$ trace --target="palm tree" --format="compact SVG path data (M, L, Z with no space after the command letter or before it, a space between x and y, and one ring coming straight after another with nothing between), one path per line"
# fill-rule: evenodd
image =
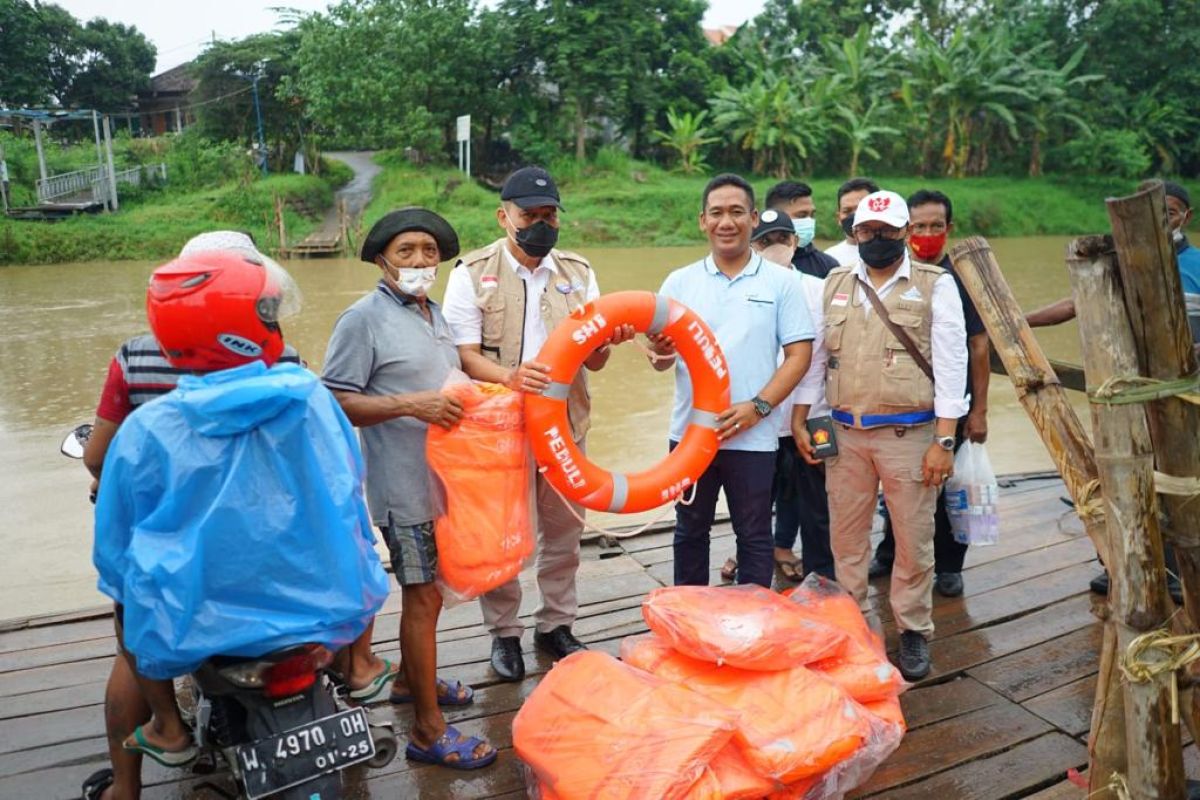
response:
M804 108L793 88L793 81L768 70L743 88L728 86L717 93L711 101L714 126L732 138L740 149L752 155L754 173L763 174L769 169L778 177L784 177L795 159L806 158L816 133L804 123Z
M720 140L710 135L710 130L705 123L708 113L707 109L698 113L686 112L679 114L672 108L667 110L668 131L654 131L653 138L678 154L681 172L691 175L705 166L701 148Z
M1055 70L1033 67L1025 71L1023 84L1031 99L1021 115L1030 124L1030 156L1028 174L1032 177L1041 176L1043 159L1042 145L1053 127L1073 126L1078 132L1089 138L1093 133L1084 119L1071 110L1077 103L1071 91L1091 82L1103 79L1100 74L1070 75L1079 65L1087 48L1086 44L1078 48L1065 64ZM1043 45L1025 54L1026 61L1047 45Z
M834 103L833 112L841 119L831 123L831 127L846 138L850 147L851 155L848 174L857 176L860 157L864 152L873 158L879 159L880 154L871 144L872 140L881 135L897 135L901 132L895 128L874 122L875 118L882 115L881 108L885 110L891 106L890 102L882 106L876 97L870 103L865 111L859 112L845 105Z

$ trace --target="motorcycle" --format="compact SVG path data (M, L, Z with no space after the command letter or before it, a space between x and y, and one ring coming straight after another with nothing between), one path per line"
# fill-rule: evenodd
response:
M224 764L245 800L273 797L282 800L334 800L341 796L341 772L352 765L361 763L376 770L389 764L398 753L398 743L391 723L373 721L365 708L349 704L347 687L328 670L334 654L322 645L308 643L249 658L216 655L203 663L190 677L190 703L181 703L181 710L199 753L193 768L198 773L216 772ZM84 423L68 433L60 448L63 455L81 459L93 426Z

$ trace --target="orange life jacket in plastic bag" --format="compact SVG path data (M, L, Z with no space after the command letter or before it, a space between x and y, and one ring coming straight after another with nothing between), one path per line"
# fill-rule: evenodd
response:
M535 541L530 520L530 481L529 458L525 440L521 394L498 384L465 382L448 385L443 391L459 400L464 408L461 421L449 430L431 424L427 438L427 461L441 482L444 496L444 508L435 521L439 579L448 593L460 600L470 599L508 582L520 572L526 559L533 553Z
M813 669L821 672L843 688L853 698L862 703L894 697L904 689L905 683L900 673L888 660L882 643L867 623L856 601L840 587L827 580L815 580L810 577L800 586L783 595L811 613L824 619L847 634L848 640L844 650L836 656L820 660L809 665Z
M672 649L661 637L652 634L626 638L621 645L621 657L626 663L688 688L737 713L734 740L748 765L760 775L786 784L827 771L853 754L870 734L870 718L840 688L817 673L800 666L773 672L743 670L690 658Z
M627 665L600 651L579 651L558 662L527 699L512 723L515 752L556 800L649 800L681 800L701 780L714 756L732 740L734 713L714 704L701 695Z
M651 591L643 603L643 616L649 627L679 652L702 660L754 670L782 670L839 655L846 641L845 634L810 611L763 587L749 585L729 588L689 586L666 587Z

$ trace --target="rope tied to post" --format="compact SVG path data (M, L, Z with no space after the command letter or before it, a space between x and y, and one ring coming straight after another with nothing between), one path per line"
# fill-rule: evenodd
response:
M1190 403L1200 405L1200 372L1195 374L1167 381L1140 376L1114 376L1105 381L1101 386L1088 394L1090 402L1107 405L1120 405L1142 403L1174 397Z
M1076 513L1085 523L1103 520L1105 513L1103 500L1100 494L1101 490L1101 482L1097 479L1093 479L1084 484L1080 491L1081 496L1076 502Z
M1122 656L1118 666L1126 680L1136 683L1148 682L1163 674L1170 675L1170 693L1173 724L1178 725L1180 721L1177 672L1200 660L1200 634L1174 635L1164 627L1138 636L1131 641ZM1152 660L1147 657L1152 654L1156 657Z

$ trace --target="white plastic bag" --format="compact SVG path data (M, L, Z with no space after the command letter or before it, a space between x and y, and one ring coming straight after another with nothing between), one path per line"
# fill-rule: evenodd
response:
M994 545L998 542L999 522L997 511L998 485L984 445L966 441L960 448L955 458L953 475L947 481L944 489L946 507L955 540L962 544L975 545Z

